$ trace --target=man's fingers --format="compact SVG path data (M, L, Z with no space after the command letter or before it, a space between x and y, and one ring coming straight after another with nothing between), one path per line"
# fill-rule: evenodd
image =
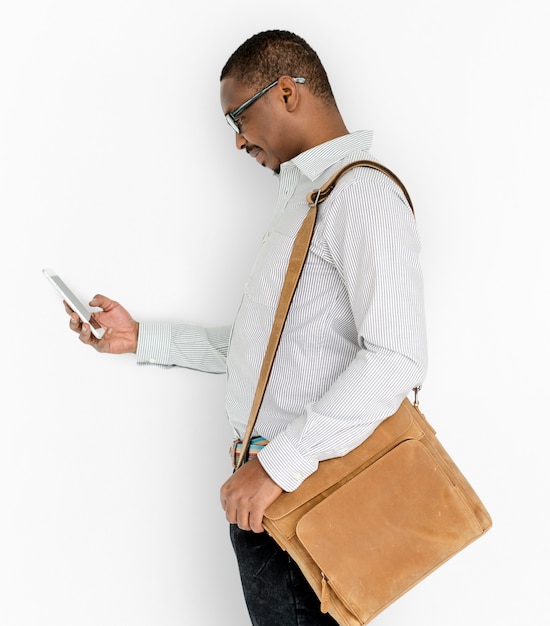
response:
M259 515L258 514L250 513L248 522L250 530L255 533L259 533L264 532L263 524L262 523L263 517L263 513Z
M101 339L94 339L93 346L98 352L103 353L111 353L111 340L113 333L113 328L108 328Z
M223 510L225 511L225 516L228 523L233 524L237 524L237 510L229 505L229 502L225 499L222 498L221 502Z
M79 337L82 342L88 345L92 345L97 348L96 344L98 341L91 331L89 324L82 323L82 327L80 331Z
M231 524L236 524L242 530L250 531L251 529L249 523L249 512L248 508L242 504L236 506L232 499L226 497L222 494L220 499L223 510L224 509L227 522Z
M242 509L238 511L236 523L241 530L247 531L251 530L249 519L250 519L249 512L246 510Z
M81 323L80 318L74 313L70 315L70 326L72 330L76 330L80 332Z
M100 308L104 311L108 311L113 308L113 306L117 304L116 302L112 300L101 294L96 294L89 303L90 306Z
M231 523L236 523L240 529L260 533L264 531L262 523L264 511L282 492L281 488L269 477L257 459L252 459L233 474L221 487L220 496L222 506L226 513L226 519Z
M222 507L224 508L226 515L226 520L231 524L237 524L240 529L246 531L252 531L258 533L264 530L262 525L263 513L256 512L242 502L236 508L227 500L222 499Z
M82 323L78 315L73 311L66 305L67 312L70 316L69 326L71 330L81 335L82 327Z

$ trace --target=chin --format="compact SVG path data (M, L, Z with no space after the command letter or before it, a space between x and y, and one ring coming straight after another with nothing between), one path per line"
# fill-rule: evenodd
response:
M280 168L281 164L278 162L272 165L266 162L265 161L262 165L267 168L271 170L274 174L278 175L280 172Z
M277 176L280 172L280 164L272 165L266 162L260 162L260 164L263 168L270 169Z

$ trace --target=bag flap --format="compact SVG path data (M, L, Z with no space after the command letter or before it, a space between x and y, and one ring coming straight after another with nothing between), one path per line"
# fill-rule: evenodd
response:
M384 420L362 444L344 456L326 460L320 462L317 470L312 474L293 492L285 492L266 510L265 515L266 519L276 520L281 518L323 492L332 486L350 479L362 468L372 463L383 454L405 439L420 439L424 434L415 417L418 412L406 397L397 412Z

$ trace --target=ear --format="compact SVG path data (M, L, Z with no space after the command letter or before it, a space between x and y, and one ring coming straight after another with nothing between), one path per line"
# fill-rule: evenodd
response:
M279 80L279 87L288 112L291 112L295 110L298 105L300 99L299 88L291 76L282 76Z

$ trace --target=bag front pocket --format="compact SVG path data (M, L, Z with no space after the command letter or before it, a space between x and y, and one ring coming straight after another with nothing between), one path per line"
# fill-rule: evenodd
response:
M410 440L400 444L305 514L297 526L297 537L309 552L326 578L326 583L363 625L436 568L479 536L483 531L467 501L436 460L420 441Z

